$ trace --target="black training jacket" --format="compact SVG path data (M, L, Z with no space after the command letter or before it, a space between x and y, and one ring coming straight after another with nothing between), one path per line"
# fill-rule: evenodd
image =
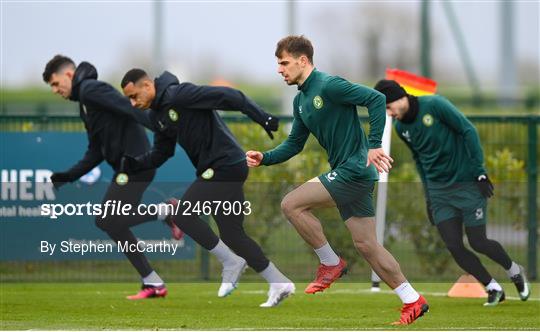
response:
M88 148L83 158L68 170L72 182L77 179L105 160L116 172L120 171L120 160L124 154L131 155L145 154L150 148L150 144L144 129L138 122L149 126L148 117L141 111L133 107L128 98L124 97L112 86L96 79L98 75L96 68L88 62L82 62L76 69L73 79L70 99L79 102L80 116L84 123L88 138Z
M154 144L152 150L144 155L136 157L140 169L157 168L174 154L176 142L185 150L192 163L196 167L197 177L210 167L214 169L224 166L236 164L245 160L244 152L216 110L233 110L240 111L261 125L271 116L264 112L260 107L238 90L224 87L199 86L189 83L179 83L178 78L166 71L155 79L156 95L150 107L151 109L149 116L155 129Z

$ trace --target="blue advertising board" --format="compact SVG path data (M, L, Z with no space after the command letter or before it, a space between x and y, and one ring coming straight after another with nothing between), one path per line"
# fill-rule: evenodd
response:
M83 209L72 215L62 215L55 218L43 214L43 204L82 205L86 203L101 203L106 190L113 176L113 172L110 166L104 162L76 182L64 186L56 191L49 182L50 175L54 172L67 170L84 155L87 145L86 133L69 133L47 132L19 133L4 132L0 134L0 175L1 179L0 198L0 261L29 260L116 259L124 258L122 251L104 232L95 226L95 217ZM156 176L144 194L142 204L156 204L164 201L170 197L180 197L195 176L195 170L184 151L177 147L175 156L158 169ZM195 246L193 240L186 236L180 242L171 238L170 231L162 222L156 220L135 226L132 230L149 258L170 259L195 259Z

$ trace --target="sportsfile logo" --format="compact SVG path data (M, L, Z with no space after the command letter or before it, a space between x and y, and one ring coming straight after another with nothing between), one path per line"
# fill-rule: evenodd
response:
M101 220L109 216L121 216L142 215L163 216L168 215L171 211L175 211L175 207L171 204L162 203L156 204L141 204L137 205L135 210L133 205L128 203L124 204L122 201L108 200L101 204L93 203L89 201L85 203L50 204L49 203L40 205L41 215L48 217L51 219L57 219L62 216L100 216Z
M199 216L204 215L208 216L221 214L226 216L231 215L250 215L252 210L250 201L179 201L175 204L168 203L142 204L134 205L120 201L112 200L108 200L101 204L96 204L89 201L84 203L51 204L47 203L40 206L41 216L45 216L51 219L57 219L62 216L99 216L102 220L109 216L124 216L147 215L164 217L170 215L181 215L188 216L195 215Z

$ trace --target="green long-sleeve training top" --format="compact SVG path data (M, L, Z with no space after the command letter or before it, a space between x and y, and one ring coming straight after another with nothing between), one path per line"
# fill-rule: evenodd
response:
M293 111L294 117L291 131L287 139L274 149L263 153L262 165L270 165L283 162L301 152L310 133L312 133L328 154L328 161L332 169L336 168L347 162L352 162L358 165L358 174L364 179L378 180L378 175L374 167L366 168L367 156L367 149L380 148L386 119L385 114L385 96L374 89L352 83L338 76L332 76L314 69L305 82L301 85L293 103ZM357 114L356 106L364 106L368 108L370 127L369 138L366 137Z

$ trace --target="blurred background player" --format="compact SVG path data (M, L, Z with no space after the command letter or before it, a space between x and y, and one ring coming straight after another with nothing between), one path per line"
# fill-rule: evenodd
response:
M67 171L52 173L51 180L57 190L66 183L77 180L105 160L115 172L113 180L120 171L121 158L125 154L143 154L151 148L143 127L134 120L138 116L140 122L148 124L143 114L132 115L130 102L110 85L97 79L98 75L95 67L87 62L82 62L76 67L74 62L69 58L61 55L57 55L46 64L42 79L51 86L52 92L72 101L79 102L80 116L84 124L88 138L88 148L82 159ZM114 200L134 206L139 204L143 194L155 175L154 168L132 174L129 183L121 185L112 180L102 201ZM139 293L127 298L133 300L154 297L164 297L168 293L163 281L150 265L144 254L138 251L125 251L125 255L141 276L143 285ZM96 225L110 236L114 241L136 244L137 240L129 227L156 219L154 215L136 215L125 216L109 215L104 218L97 216L95 220Z
M489 273L476 255L465 247L463 241L463 224L470 245L472 249L487 256L503 267L518 291L521 300L526 301L530 294L530 288L523 268L512 260L499 242L486 238L487 200L493 195L493 186L484 167L483 153L478 134L472 123L445 98L437 95L416 97L408 94L398 83L392 80L380 80L374 88L386 96L386 107L388 115L396 119L395 128L398 135L412 151L414 159L425 189L428 217L437 228L448 249L459 266L472 275L486 287L488 298L484 306L494 306L505 300L505 294L501 286Z
M425 299L417 293L403 275L396 260L376 239L373 203L373 188L379 172L390 171L392 159L381 149L381 141L385 123L384 96L374 90L319 71L313 65L313 48L311 42L303 36L288 36L278 42L275 54L278 61L278 71L288 85L297 85L299 91L293 102L294 119L289 137L274 149L266 152L250 151L246 153L247 162L250 167L282 163L301 152L311 132L328 154L331 171L307 182L286 195L281 204L283 212L306 242L313 248L320 260L316 278L304 291L309 294L323 291L346 272L346 262L333 251L324 234L320 221L313 215L312 210L323 207L337 206L341 216L352 236L354 245L375 271L397 294L404 304L400 320L394 324L410 324L427 312L429 307ZM370 131L368 139L359 123L356 105L368 107Z
M266 113L256 104L239 91L231 88L221 87L199 86L189 83L179 83L178 78L166 71L153 81L142 69L132 69L126 73L121 83L124 94L130 98L133 106L142 110L150 108L150 117L152 122L156 123L156 128L153 148L145 154L127 154L125 158L127 170L136 171L158 167L174 155L176 144L180 145L185 151L196 169L197 179L188 188L181 199L182 202L189 201L193 204L216 201L223 202L244 202L243 185L248 175L248 169L245 163L244 152L216 110L236 110L240 111L262 126L271 138L278 127L278 119ZM213 216L219 229L221 240L200 217L194 213L187 215L180 212L169 217L171 221L203 247L211 252L223 265L223 281L218 292L219 297L227 296L234 290L240 276L246 267L246 263L270 283L267 301L260 307L274 307L295 291L294 284L277 269L274 264L267 259L258 244L246 234L243 226L244 214L226 214L221 210L213 211ZM172 204L179 204L174 199Z

